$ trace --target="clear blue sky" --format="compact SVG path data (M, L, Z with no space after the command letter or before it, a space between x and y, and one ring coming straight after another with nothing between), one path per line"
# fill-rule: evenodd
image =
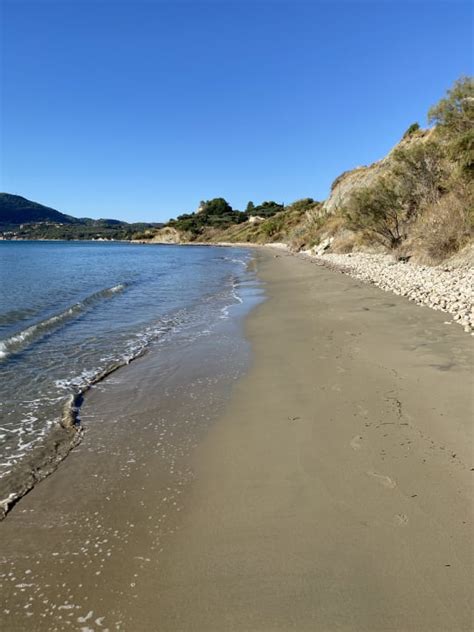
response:
M461 0L366 0L327 1L271 0L157 1L3 0L2 161L0 190L20 194L76 216L112 217L133 221L159 221L196 208L200 200L223 195L236 209L268 198L287 203L302 197L326 198L331 182L341 171L382 158L414 120L426 125L426 111L461 74L472 74L472 13L469 2Z

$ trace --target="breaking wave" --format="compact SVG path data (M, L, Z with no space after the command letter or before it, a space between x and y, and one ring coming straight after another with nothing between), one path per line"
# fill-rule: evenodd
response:
M101 290L91 294L84 299L72 305L61 312L36 323L0 342L0 360L4 360L11 355L21 351L46 335L57 329L67 322L76 318L102 300L112 297L126 288L125 284L119 284L112 287Z

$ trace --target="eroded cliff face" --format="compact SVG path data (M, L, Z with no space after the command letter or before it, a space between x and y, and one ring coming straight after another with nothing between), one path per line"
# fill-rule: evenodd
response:
M331 191L328 197L323 204L322 211L325 214L333 214L342 208L347 201L349 197L355 190L372 185L377 178L387 172L392 165L393 159L393 153L400 148L404 148L413 144L426 142L432 134L432 130L420 130L411 136L404 138L398 143L392 149L384 158L367 166L360 166L348 171L344 172L335 179L331 187Z
M152 239L143 240L139 240L144 243L167 244L177 244L189 241L186 237L185 234L180 232L174 228L170 227L164 227L157 230L153 235Z
M213 224L200 223L199 230L186 232L170 225L149 233L143 238L144 243L173 244L196 242L201 243L286 243L291 250L310 252L320 255L324 253L385 252L388 246L379 238L376 230L348 222L346 210L350 199L358 190L376 185L378 179L389 176L388 186L406 184L406 190L425 202L425 206L420 205L418 214L397 218L403 229L403 250L397 253L402 256L418 257L420 263L430 263L434 258L426 248L431 244L422 225L425 212L437 214L434 220L446 220L441 217L443 209L434 206L426 197L432 190L437 191L436 183L451 166L442 157L439 145L444 141L433 137L434 131L417 129L407 133L386 156L368 166L361 166L341 174L333 182L328 198L322 203L302 204L307 200L300 200L274 215L256 221L253 217L246 221L220 227ZM380 198L381 212L387 213L387 222L391 222L392 199L388 196ZM451 201L446 199L443 207L452 215ZM460 238L457 233L453 236L464 244L464 232ZM434 141L429 148L423 146L430 138ZM453 231L457 227L447 226ZM402 194L405 189L401 186Z
M369 166L362 166L345 172L338 176L332 185L330 194L323 204L322 209L322 214L333 214L343 208L349 197L355 190L372 185L376 179L386 171L389 163L388 157L376 162Z

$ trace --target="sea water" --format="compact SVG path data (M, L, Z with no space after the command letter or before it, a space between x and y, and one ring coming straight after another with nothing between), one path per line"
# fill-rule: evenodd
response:
M20 469L26 457L37 452L45 459L44 450L35 450L47 442L48 433L60 424L68 401L113 367L126 364L148 349L183 338L189 336L212 335L213 329L224 319L231 317L233 306L257 296L259 290L250 263L252 257L248 250L240 248L157 245L93 242L5 242L0 242L0 479L8 479L12 497L15 493L15 472Z

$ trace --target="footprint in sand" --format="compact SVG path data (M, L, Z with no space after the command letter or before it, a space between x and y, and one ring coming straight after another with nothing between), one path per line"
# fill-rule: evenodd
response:
M353 450L360 450L362 447L361 442L363 438L361 435L357 435L350 441L350 445Z
M409 520L408 516L406 514L402 513L400 514L395 514L394 519L395 523L399 526L405 526L408 524Z
M377 472L370 471L365 473L369 476L376 478L383 486L387 488L392 489L396 487L396 482L393 480L388 476L376 473Z
M358 404L357 407L358 410L358 414L364 417L366 417L369 413L369 411L365 408L362 406Z

